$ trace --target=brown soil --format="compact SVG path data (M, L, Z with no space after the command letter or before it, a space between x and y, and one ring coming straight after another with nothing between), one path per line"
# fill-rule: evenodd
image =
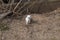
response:
M3 34L3 38L5 38L2 40L60 40L60 9L58 7L57 9L50 12L45 13L41 14L34 14L36 13L32 14L30 15L32 15L32 19L33 19L32 23L28 25L25 24L25 20L24 20L26 16L26 15L21 18L17 19L13 19L7 18L9 19L4 19L3 22L8 24L10 28L9 30L4 32ZM1 35L1 31L0 34ZM1 40L1 36L0 37Z

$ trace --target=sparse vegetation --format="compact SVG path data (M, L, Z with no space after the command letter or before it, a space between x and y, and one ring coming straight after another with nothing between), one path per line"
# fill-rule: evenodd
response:
M2 22L0 22L0 40L60 40L60 0L0 0L0 20L1 18ZM27 15L31 15L32 19L30 24L28 25L25 24L25 19Z
M0 23L0 31L4 31L9 30L9 29L8 25L4 23Z

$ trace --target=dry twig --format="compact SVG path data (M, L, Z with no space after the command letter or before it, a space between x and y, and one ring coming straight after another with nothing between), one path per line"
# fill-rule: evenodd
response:
M15 7L13 11L14 13L17 7L18 7L22 0L20 0Z

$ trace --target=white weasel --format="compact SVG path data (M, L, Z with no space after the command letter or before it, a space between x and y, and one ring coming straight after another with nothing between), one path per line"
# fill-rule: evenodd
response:
M26 19L25 17L26 24L27 26L30 22L31 24L31 15L27 15Z

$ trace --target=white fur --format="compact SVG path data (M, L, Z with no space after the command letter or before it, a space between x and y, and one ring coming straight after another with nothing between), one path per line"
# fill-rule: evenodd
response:
M28 25L31 21L31 15L27 15L26 19L25 17L26 25Z

